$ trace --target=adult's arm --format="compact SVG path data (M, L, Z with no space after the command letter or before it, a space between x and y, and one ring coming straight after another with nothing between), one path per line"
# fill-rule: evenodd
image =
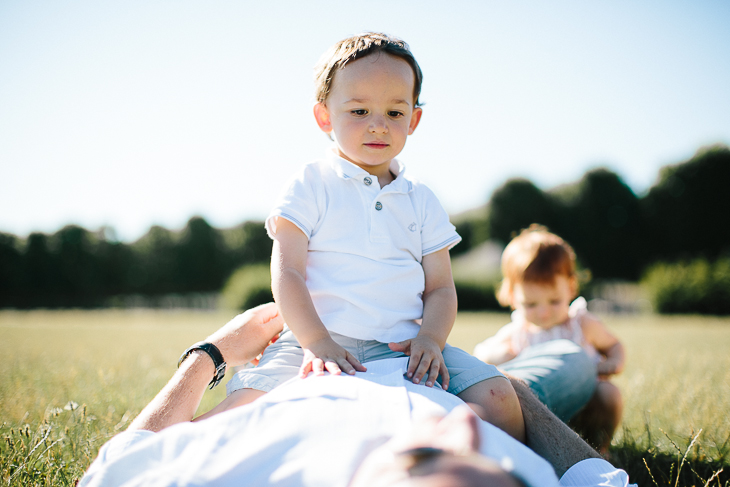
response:
M203 351L194 351L183 362L170 380L151 402L141 412L130 425L129 430L146 430L157 432L174 424L192 420L206 389L214 374L215 370L212 359ZM229 367L245 364L253 359L265 349L271 339L282 330L283 322L274 303L269 303L249 310L237 316L205 340L217 346Z
M603 458L545 406L522 380L507 375L511 382L520 402L525 424L526 445L550 463L560 477L573 465L587 458Z

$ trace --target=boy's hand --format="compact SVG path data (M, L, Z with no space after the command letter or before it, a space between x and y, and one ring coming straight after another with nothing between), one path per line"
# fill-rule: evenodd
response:
M417 337L397 343L393 342L389 343L390 349L397 352L402 352L410 357L407 372L407 376L416 384L420 383L424 376L429 374L425 386L432 387L440 374L442 379L442 388L447 391L449 383L449 374L444 361L441 349L434 339L423 335L418 335Z
M304 349L304 356L302 365L300 369L300 377L305 378L311 371L315 376L323 375L325 370L334 375L340 375L342 371L353 376L357 370L363 372L367 369L351 354L329 337L325 337L309 345L309 347Z

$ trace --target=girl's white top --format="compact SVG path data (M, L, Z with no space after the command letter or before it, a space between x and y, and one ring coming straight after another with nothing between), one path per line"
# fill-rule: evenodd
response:
M568 318L564 323L556 325L548 329L542 328L528 322L521 311L515 310L511 316L512 322L502 327L494 337L496 342L501 343L510 342L514 355L518 355L528 347L554 340L567 339L581 346L596 362L600 361L600 355L592 345L586 341L582 328L582 323L590 314L587 309L587 301L582 297L578 297L570 305Z

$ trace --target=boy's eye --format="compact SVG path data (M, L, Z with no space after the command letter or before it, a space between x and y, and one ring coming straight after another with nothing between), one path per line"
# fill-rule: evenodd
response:
M404 115L402 114L404 113L397 111L389 111L388 114L391 118L398 118Z
M367 114L367 110L363 109L354 109L356 110L351 110L351 112L353 115L362 116Z

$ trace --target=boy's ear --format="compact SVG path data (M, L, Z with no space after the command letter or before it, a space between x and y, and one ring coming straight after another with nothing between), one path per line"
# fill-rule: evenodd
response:
M415 130L419 124L422 114L422 108L419 107L415 107L412 113L411 121L410 122L408 135L411 135Z
M329 112L326 106L322 102L318 102L314 105L313 110L314 116L319 127L323 132L328 133L332 132L332 127Z

